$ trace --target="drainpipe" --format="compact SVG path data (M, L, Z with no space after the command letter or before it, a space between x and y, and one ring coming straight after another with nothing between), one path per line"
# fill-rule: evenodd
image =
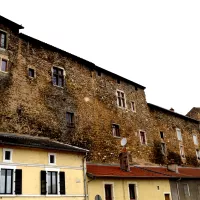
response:
M180 200L180 196L178 183L182 180L181 179L180 177L176 182L176 186L177 190L178 200Z
M86 154L83 158L83 170L84 184L84 199L87 200L87 195L88 197L87 192L87 187L86 189L87 185L86 181L87 183L86 170L86 163L87 151Z

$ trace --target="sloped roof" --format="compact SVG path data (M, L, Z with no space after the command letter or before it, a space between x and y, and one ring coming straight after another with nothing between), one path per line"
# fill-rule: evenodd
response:
M173 115L177 117L181 118L185 120L193 121L194 122L199 123L199 121L190 117L180 114L170 110L166 109L150 103L148 103L149 108L153 109L160 110L163 112L167 113L171 115Z
M16 23L0 15L0 19L1 23L6 23L8 25L18 29L23 29L24 27L23 26Z
M40 137L27 135L23 134L5 133L0 133L0 145L5 145L18 146L35 148L46 149L56 150L63 151L74 152L78 152L83 153L88 152L88 150L74 146L67 144L62 143L57 141L52 140L46 137Z
M106 165L92 164L87 164L87 173L89 177L97 177L101 178L105 177L110 178L168 178L166 179L175 178L200 178L200 168L180 167L178 169L179 172L177 173L170 171L165 167L157 167L137 166L132 166L130 167L130 171L122 171L119 166Z

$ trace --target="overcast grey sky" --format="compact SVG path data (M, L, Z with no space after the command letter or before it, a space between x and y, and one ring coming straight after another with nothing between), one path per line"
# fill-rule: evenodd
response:
M185 114L193 107L200 107L199 77L200 67L200 1L186 0L169 0L165 1L161 0L125 0L121 1L115 0L103 0L99 1L91 0L28 0L0 0L1 11L1 15L17 23L22 24L25 28L22 32L31 36L60 48L92 62L101 67L125 77L146 87L146 96L148 102L168 109L172 106L177 113Z

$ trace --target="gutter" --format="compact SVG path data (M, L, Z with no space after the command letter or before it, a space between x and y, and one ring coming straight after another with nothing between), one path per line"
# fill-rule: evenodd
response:
M83 171L84 185L84 199L87 200L88 195L87 194L87 184L86 169L86 163L87 151L85 155L83 158Z

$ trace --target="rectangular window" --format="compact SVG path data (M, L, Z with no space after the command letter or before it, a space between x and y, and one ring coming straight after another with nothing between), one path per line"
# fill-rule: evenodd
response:
M146 144L146 133L143 131L141 131L139 132L140 136L140 140L141 144Z
M131 108L134 113L136 111L135 102L131 102Z
M54 195L59 195L57 194L64 195L65 193L65 172L49 171L43 171L42 169L41 174L41 191L41 195L47 195L45 194Z
M56 162L56 154L54 153L50 153L48 154L49 160L49 164L54 164L55 166Z
M189 185L187 184L183 184L184 194L186 196L190 196Z
M129 184L129 192L130 200L136 200L136 189L134 188L136 188L135 184Z
M59 86L62 87L64 86L64 70L60 68L54 67L53 68L53 85Z
M120 137L119 125L115 124L112 124L112 132L114 137Z
M8 72L8 61L3 59L1 61L1 71L6 72Z
M66 114L67 125L71 127L74 127L75 123L74 122L74 113L68 112Z
M4 48L5 50L6 46L6 33L2 32L0 32L0 48Z
M0 174L0 194L12 194L13 180L13 170L11 169L1 169Z
M125 96L124 92L120 91L117 91L117 103L119 107L121 107L125 108L126 104L125 106Z
M105 200L113 200L112 195L113 197L112 192L112 185L110 184L105 184Z
M198 160L200 160L200 153L199 149L196 149L196 155Z
M193 135L193 141L195 145L198 145L198 140L197 135Z
M164 132L160 131L160 138L164 140Z
M28 71L28 76L32 78L36 77L35 76L35 70L31 68L29 68Z
M48 184L48 194L57 194L57 172L49 171L48 172L48 182L47 180Z
M12 162L12 149L3 149L3 162Z
M182 158L185 158L185 154L183 145L180 145L180 154Z
M176 130L177 134L177 137L179 141L182 141L182 137L181 130L177 128Z

